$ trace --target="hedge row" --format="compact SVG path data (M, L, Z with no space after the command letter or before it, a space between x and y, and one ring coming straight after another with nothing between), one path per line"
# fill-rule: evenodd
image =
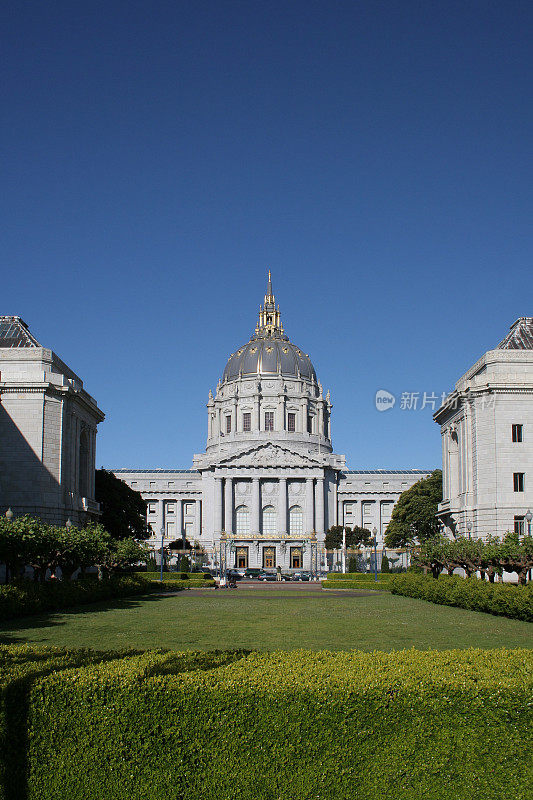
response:
M472 798L525 800L530 797L532 730L529 703L533 681L533 654L530 650L496 650L315 653L302 651L265 654L211 654L149 653L124 657L80 655L82 667L67 669L77 656L41 655L47 676L11 680L4 728L8 747L1 753L10 798L23 796L30 800L164 800L310 800L468 800ZM10 733L18 731L17 750L11 744ZM61 664L50 669L50 657Z
M179 653L165 654L161 651L152 651L146 654L130 650L102 652L87 650L67 650L59 648L33 647L26 645L0 646L0 800L16 800L27 797L27 770L30 763L28 741L28 722L31 711L30 696L32 684L48 675L65 671L66 681L72 680L78 674L72 669L116 660L120 670L129 668L141 678L155 673L160 674L170 670L173 674L182 673L197 669L207 669L226 664L242 656L243 652ZM77 793L64 794L60 792L60 798L78 798ZM73 771L77 768L74 762Z
M351 581L355 580L363 582L375 582L375 577L374 573L349 573L329 572L327 575L327 580L336 581L346 580ZM389 573L382 573L378 572L378 581L384 582L385 581L390 581L393 575Z
M53 612L79 605L140 594L161 592L161 583L134 576L127 576L98 581L95 577L77 581L49 581L43 582L21 581L15 584L0 585L0 620L7 620L17 617L46 612ZM172 590L180 590L185 587L186 581L174 581L171 586ZM169 589L171 584L165 584L165 589Z
M206 581L213 581L211 574L198 572L194 573L176 572L163 572L163 581L186 580L193 580L197 582ZM151 571L147 572L138 572L134 574L138 577L154 580L160 580L161 576L161 573L156 571Z
M473 578L466 579L458 576L442 575L437 579L427 576L412 574L394 576L391 585L392 593L425 600L435 603L458 607L533 622L533 587L531 583L524 586L511 585L500 583L491 583Z
M342 590L353 589L365 591L390 591L390 581L374 581L344 580L340 581L332 580L329 578L321 583L324 589L331 589Z

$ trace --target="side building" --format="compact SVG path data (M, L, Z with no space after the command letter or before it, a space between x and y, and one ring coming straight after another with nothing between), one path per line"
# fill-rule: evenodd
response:
M521 317L512 325L508 334L496 348L485 353L459 380L441 408L433 416L441 427L443 468L443 500L439 507L439 516L448 535L460 535L486 538L490 535L501 537L508 531L527 532L528 509L533 511L533 317Z
M426 470L391 470L347 471L344 455L333 453L331 430L332 405L329 391L325 393L308 355L285 335L269 274L267 289L253 336L230 356L214 394L210 390L207 406L207 442L205 452L194 456L191 470L135 469L113 469L114 474L139 491L148 503L147 519L154 533L151 543L157 550L162 536L166 546L184 537L201 545L213 566L226 557L226 563L242 568L322 569L325 565L324 541L326 532L332 525L363 526L377 532L378 547L382 553L384 532L399 494L430 472Z
M95 498L95 461L97 426L105 418L94 399L84 390L82 380L51 351L39 344L22 319L16 316L0 316L0 512L4 513L10 508L15 515L30 514L53 524L64 524L69 518L73 524L80 525L101 512Z

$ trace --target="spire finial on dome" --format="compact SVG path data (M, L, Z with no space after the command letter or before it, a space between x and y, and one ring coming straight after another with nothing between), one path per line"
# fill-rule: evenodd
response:
M264 305L259 308L259 320L256 329L255 334L270 335L279 334L283 335L283 328L281 321L279 306L276 308L275 298L273 294L271 274L271 270L269 268L268 273L267 291L264 298Z

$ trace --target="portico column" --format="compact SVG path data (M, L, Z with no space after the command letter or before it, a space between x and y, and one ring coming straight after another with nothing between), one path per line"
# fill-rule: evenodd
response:
M201 535L201 502L198 498L195 501L195 536L199 539Z
M343 526L344 521L343 514L343 501L342 496L338 495L337 506L337 525L342 526Z
M306 525L305 534L308 535L313 531L314 525L314 493L313 478L306 478Z
M251 531L252 535L259 535L260 531L260 485L258 476L257 477L252 478L252 524Z
M317 478L316 485L316 513L315 530L317 534L324 534L325 531L324 526L324 478Z
M278 518L278 533L284 536L287 532L287 479L283 477L279 479L279 495Z
M176 534L177 538L183 537L183 542L185 539L183 523L183 511L182 500L178 497L176 500Z
M164 536L166 537L165 515L164 514L164 499L159 499L158 504L159 502L159 529L157 532L157 537L160 538L161 536L161 528L165 529L164 530Z
M222 494L223 486L221 478L216 477L214 480L214 534L219 536L222 530Z
M233 482L231 477L226 477L225 482L225 525L224 529L227 534L231 534L233 526Z

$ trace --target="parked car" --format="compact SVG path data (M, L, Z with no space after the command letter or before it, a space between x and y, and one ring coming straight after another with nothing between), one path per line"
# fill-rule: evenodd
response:
M243 577L238 570L234 569L229 569L227 572L227 576L228 580L238 581L242 580Z
M247 579L257 579L259 576L263 571L261 568L247 568L244 573L244 578Z
M296 571L298 572L294 572L292 576L292 580L297 581L310 581L312 578L311 573L310 573L306 571Z
M262 581L271 582L277 580L277 575L275 571L262 570L258 576L258 580Z

